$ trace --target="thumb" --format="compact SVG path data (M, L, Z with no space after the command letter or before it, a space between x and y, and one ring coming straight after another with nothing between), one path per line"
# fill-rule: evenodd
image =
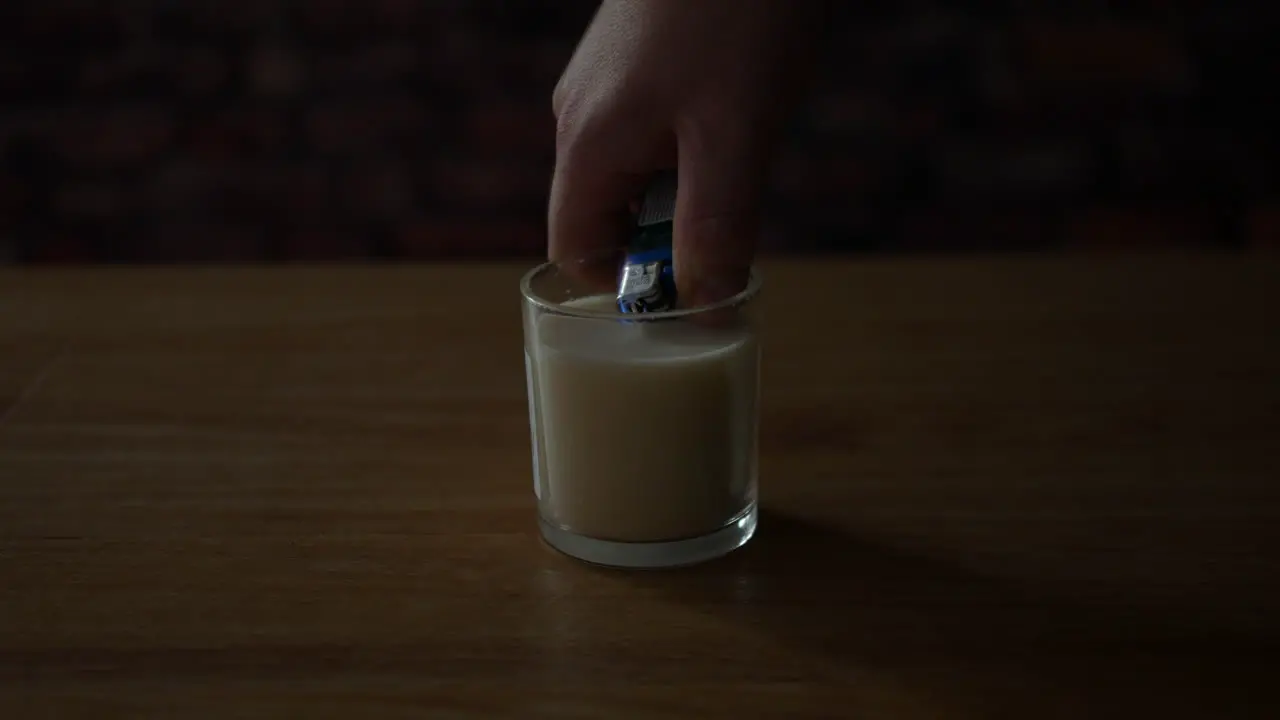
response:
M678 188L674 223L673 258L678 297L685 307L695 307L723 300L743 290L747 285L760 231L760 207L765 181L765 168L761 148L748 140L732 141L728 134L712 133L712 137L699 134L679 138Z

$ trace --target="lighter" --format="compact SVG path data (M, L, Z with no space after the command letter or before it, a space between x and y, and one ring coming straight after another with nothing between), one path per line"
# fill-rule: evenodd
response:
M657 175L651 184L642 202L619 282L617 304L621 313L643 313L674 309L676 300L672 249L673 227L677 183L675 171L667 171Z

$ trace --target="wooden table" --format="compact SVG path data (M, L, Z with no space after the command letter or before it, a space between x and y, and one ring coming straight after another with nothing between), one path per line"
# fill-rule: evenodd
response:
M0 272L0 717L417 718L921 718L1272 717L1280 701L1280 261L1228 256L773 263L765 266L766 386L762 471L765 516L754 544L725 560L682 571L626 572L588 568L545 548L534 528L516 266L333 269L23 270Z

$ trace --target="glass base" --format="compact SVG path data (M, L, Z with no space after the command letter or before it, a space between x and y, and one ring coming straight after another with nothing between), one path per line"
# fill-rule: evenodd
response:
M549 545L567 555L589 563L606 566L628 568L665 568L691 565L721 557L746 544L754 535L758 520L758 506L754 503L735 519L718 530L702 536L676 541L654 542L621 542L596 539L577 534L557 526L540 517L539 524L542 536Z

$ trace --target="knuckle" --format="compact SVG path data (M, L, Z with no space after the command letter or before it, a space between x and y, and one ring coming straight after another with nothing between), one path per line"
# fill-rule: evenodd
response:
M580 124L575 117L567 113L559 113L557 117L557 122L555 134L555 143L557 155L564 156L573 154L581 144Z
M554 115L558 118L562 113L565 106L567 87L567 75L562 75L557 81L551 95L552 110Z
M583 151L584 146L592 144L594 136L599 135L600 120L584 110L581 105L570 103L562 105L556 119L555 141L557 154L562 156L577 154Z
M572 100L561 86L553 95L553 107L556 119L556 146L559 151L572 145L580 134L581 124L581 104Z

